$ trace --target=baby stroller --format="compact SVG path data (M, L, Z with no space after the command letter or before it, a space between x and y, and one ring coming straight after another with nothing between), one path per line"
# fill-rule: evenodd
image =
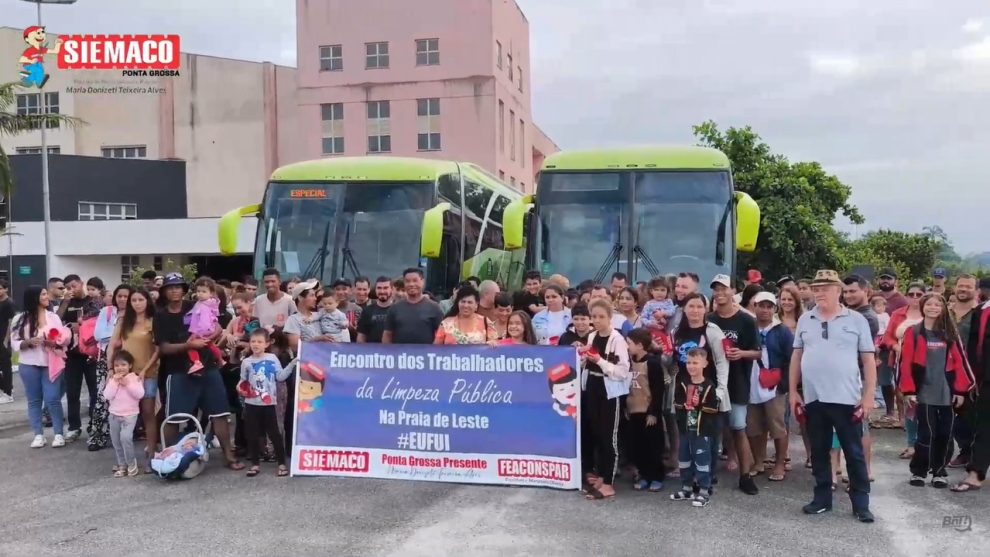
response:
M163 450L155 454L150 463L152 469L163 479L170 480L192 479L201 473L209 459L209 454L207 441L208 436L197 419L191 415L182 413L169 415L160 427L160 436ZM195 425L196 430L183 436L175 445L166 447L165 434L165 424L179 419L189 420Z

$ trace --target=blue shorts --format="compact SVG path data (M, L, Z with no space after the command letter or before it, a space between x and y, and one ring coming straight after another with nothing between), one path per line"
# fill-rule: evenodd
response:
M144 390L144 399L150 399L154 400L157 396L158 390L158 378L145 378L143 382Z
M743 404L738 404L732 403L729 413L729 426L732 431L741 431L746 429L747 423L747 405Z
M210 419L224 417L230 414L226 390L222 377L218 368L213 367L204 369L201 373L194 375L179 373L170 375L167 380L167 390L166 413L169 416L176 414L188 414L196 416L199 410ZM180 418L175 420L169 420L169 423L184 423L188 420Z

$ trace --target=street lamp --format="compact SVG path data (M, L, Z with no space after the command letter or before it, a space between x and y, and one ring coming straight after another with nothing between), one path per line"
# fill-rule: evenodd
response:
M52 273L52 261L50 231L51 223L49 177L49 167L46 132L47 123L43 123L40 128L41 136L42 180L43 213L44 223L45 265L45 272L49 277ZM42 26L41 8L42 4L73 4L78 0L21 0L37 5L37 26ZM42 109L44 114L48 114L48 107L44 92L39 92L39 105Z

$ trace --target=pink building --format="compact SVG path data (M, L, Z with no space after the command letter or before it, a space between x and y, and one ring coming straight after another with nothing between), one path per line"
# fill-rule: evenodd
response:
M526 193L534 190L534 176L545 157L559 149L533 122L531 110L528 20L513 0L297 0L297 59L299 158L387 153L395 155L440 158L477 163Z

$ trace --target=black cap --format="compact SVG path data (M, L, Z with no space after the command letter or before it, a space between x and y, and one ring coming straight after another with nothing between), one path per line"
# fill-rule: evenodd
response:
M889 278L897 279L897 274L893 269L887 268L879 272L878 278L891 277Z
M788 282L796 282L793 276L789 275L784 275L777 280L776 284L779 288Z
M351 287L352 285L350 281L344 278L340 278L338 279L337 279L332 283L331 288L335 288L339 286L342 286Z

